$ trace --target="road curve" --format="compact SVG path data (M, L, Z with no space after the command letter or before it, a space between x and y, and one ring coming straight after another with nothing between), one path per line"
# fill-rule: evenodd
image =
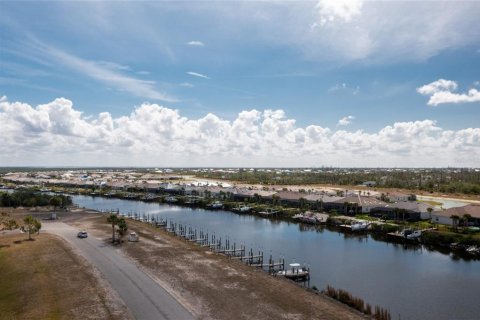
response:
M79 230L71 226L61 222L50 222L43 224L42 228L46 231L60 236L70 243L81 255L101 272L104 277L123 300L125 304L136 319L143 320L181 320L195 319L187 310L155 281L133 263L114 248L91 236L85 239L80 239L76 237Z

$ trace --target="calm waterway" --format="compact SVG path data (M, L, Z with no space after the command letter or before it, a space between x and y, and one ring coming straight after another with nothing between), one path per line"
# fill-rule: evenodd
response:
M390 310L393 319L480 319L480 261L465 261L434 251L429 251L423 248L414 249L404 249L402 245L396 245L374 240L369 236L352 236L325 229L316 229L305 225L270 220L248 215L240 215L226 211L213 211L134 201L85 196L73 196L73 202L82 207L100 210L119 209L123 213L133 212L170 219L224 238L228 236L231 243L244 244L248 249L261 250L268 257L271 253L276 260L283 256L286 264L292 261L308 264L311 268L311 278L310 285L323 289L327 284L344 289L374 305L379 305Z

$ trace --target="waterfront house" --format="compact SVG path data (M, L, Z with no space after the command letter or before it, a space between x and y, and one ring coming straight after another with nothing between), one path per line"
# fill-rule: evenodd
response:
M449 225L455 225L459 223L458 219L463 218L467 215L470 217L467 225L474 226L480 226L480 204L471 204L466 206L450 208L445 210L431 212L431 222L440 224ZM458 218L456 219L452 219L452 216Z
M274 191L270 191L254 189L242 188L234 188L232 191L232 198L236 201L250 201L250 199L256 199L257 201L260 200L271 202L272 198L270 197L278 192Z
M374 197L362 196L360 194L350 193L347 197L340 198L332 203L326 203L325 208L330 211L334 209L338 212L349 215L353 215L361 213L368 213L374 208L386 206L386 202L379 200Z
M380 217L384 217L390 220L400 220L417 221L426 216L428 217L428 211L429 205L425 203L414 202L410 201L400 201L402 202L389 203L385 203L377 207L371 208L370 213L371 216Z
M295 191L280 191L270 196L269 197L272 203L274 202L274 198L278 199L278 202L283 205L291 206L295 207L299 207L302 201L301 199L304 198L303 203L307 204L306 203L305 197L308 194L304 193Z
M168 183L162 183L160 184L159 185L159 189L165 191L166 193L173 194L183 194L184 192L184 187L178 184Z
M411 195L403 193L395 192L391 193L387 193L387 198L388 198L390 202L403 202L410 201L411 197Z
M321 193L315 192L317 193L309 193L304 196L304 197L309 204L309 208L316 210L325 210L330 211L330 210L339 208L343 206L338 205L337 201L343 198L341 197L324 193L320 192Z

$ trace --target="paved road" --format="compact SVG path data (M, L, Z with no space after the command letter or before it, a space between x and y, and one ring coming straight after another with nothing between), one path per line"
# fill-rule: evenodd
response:
M195 318L167 292L151 278L128 259L118 252L112 247L107 245L91 236L85 239L80 239L76 237L78 230L73 227L61 222L51 222L42 224L43 229L51 233L59 235L69 242L73 247L77 248L82 255L103 274L104 277L117 292L136 319L143 320L158 320L165 319L186 320Z

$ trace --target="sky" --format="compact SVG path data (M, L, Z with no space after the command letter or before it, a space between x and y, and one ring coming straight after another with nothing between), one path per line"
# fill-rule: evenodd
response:
M480 5L480 1L391 1L322 0L318 1L106 1L0 1L0 166L121 166L318 167L480 167Z

